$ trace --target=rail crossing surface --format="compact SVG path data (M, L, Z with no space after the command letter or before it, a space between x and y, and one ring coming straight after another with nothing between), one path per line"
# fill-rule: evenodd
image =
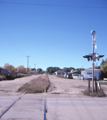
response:
M105 98L47 98L47 111L48 109L47 116L47 120L107 120L107 99Z
M44 102L44 99L41 98L31 97L30 98L25 95L26 96L24 96L13 105L1 118L0 120L43 120L44 110L43 112L44 107L43 109ZM8 108L10 103L12 103L12 101L7 104L6 105L4 104L5 107L1 107L6 109L7 108ZM2 113L3 112L3 108L2 111L0 110ZM3 101L7 101L6 99ZM9 97L8 101L10 99Z
M69 98L56 98L46 97L46 107L47 111L46 116L46 120L107 120L107 114L106 116L107 110L107 98ZM1 120L44 120L44 97L42 96L32 95L26 94L12 106L0 119ZM12 104L18 97L16 96L10 96L6 97L0 97L0 114Z
M0 116L2 114L4 110L8 108L8 106L10 106L17 98L17 96L7 96L3 97L5 96L0 96Z

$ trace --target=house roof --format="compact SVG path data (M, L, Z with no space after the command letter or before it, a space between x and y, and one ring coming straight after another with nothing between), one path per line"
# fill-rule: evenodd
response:
M0 69L8 70L6 68L0 67Z

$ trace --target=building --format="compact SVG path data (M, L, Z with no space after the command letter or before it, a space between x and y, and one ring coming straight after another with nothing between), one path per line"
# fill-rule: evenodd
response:
M81 71L81 75L83 76L83 80L84 79L92 78L92 69L86 69ZM101 70L99 69L94 69L94 79L95 77L98 81L100 78L101 74Z
M59 76L64 76L64 74L65 72L61 70L59 70L54 73Z
M0 67L0 75L8 75L9 73L9 71L7 69Z

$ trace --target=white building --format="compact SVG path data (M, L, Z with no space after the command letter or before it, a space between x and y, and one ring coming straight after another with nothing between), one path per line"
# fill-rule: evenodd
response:
M92 78L92 69L86 69L81 71L81 75L82 75L84 79L91 78ZM98 81L100 79L101 71L100 69L94 69L94 79L95 77Z

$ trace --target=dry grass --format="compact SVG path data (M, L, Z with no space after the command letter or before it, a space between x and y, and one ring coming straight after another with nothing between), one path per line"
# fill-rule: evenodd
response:
M45 75L42 75L39 77L35 79L34 79L31 81L23 85L23 86L18 89L18 91L29 93L41 93L48 89L48 88L50 84L48 76L44 74Z
M99 88L97 92L92 92L92 91L88 89L84 91L83 90L83 94L89 96L96 97L94 96L99 97L106 97L106 95L103 89L100 89L99 91Z

